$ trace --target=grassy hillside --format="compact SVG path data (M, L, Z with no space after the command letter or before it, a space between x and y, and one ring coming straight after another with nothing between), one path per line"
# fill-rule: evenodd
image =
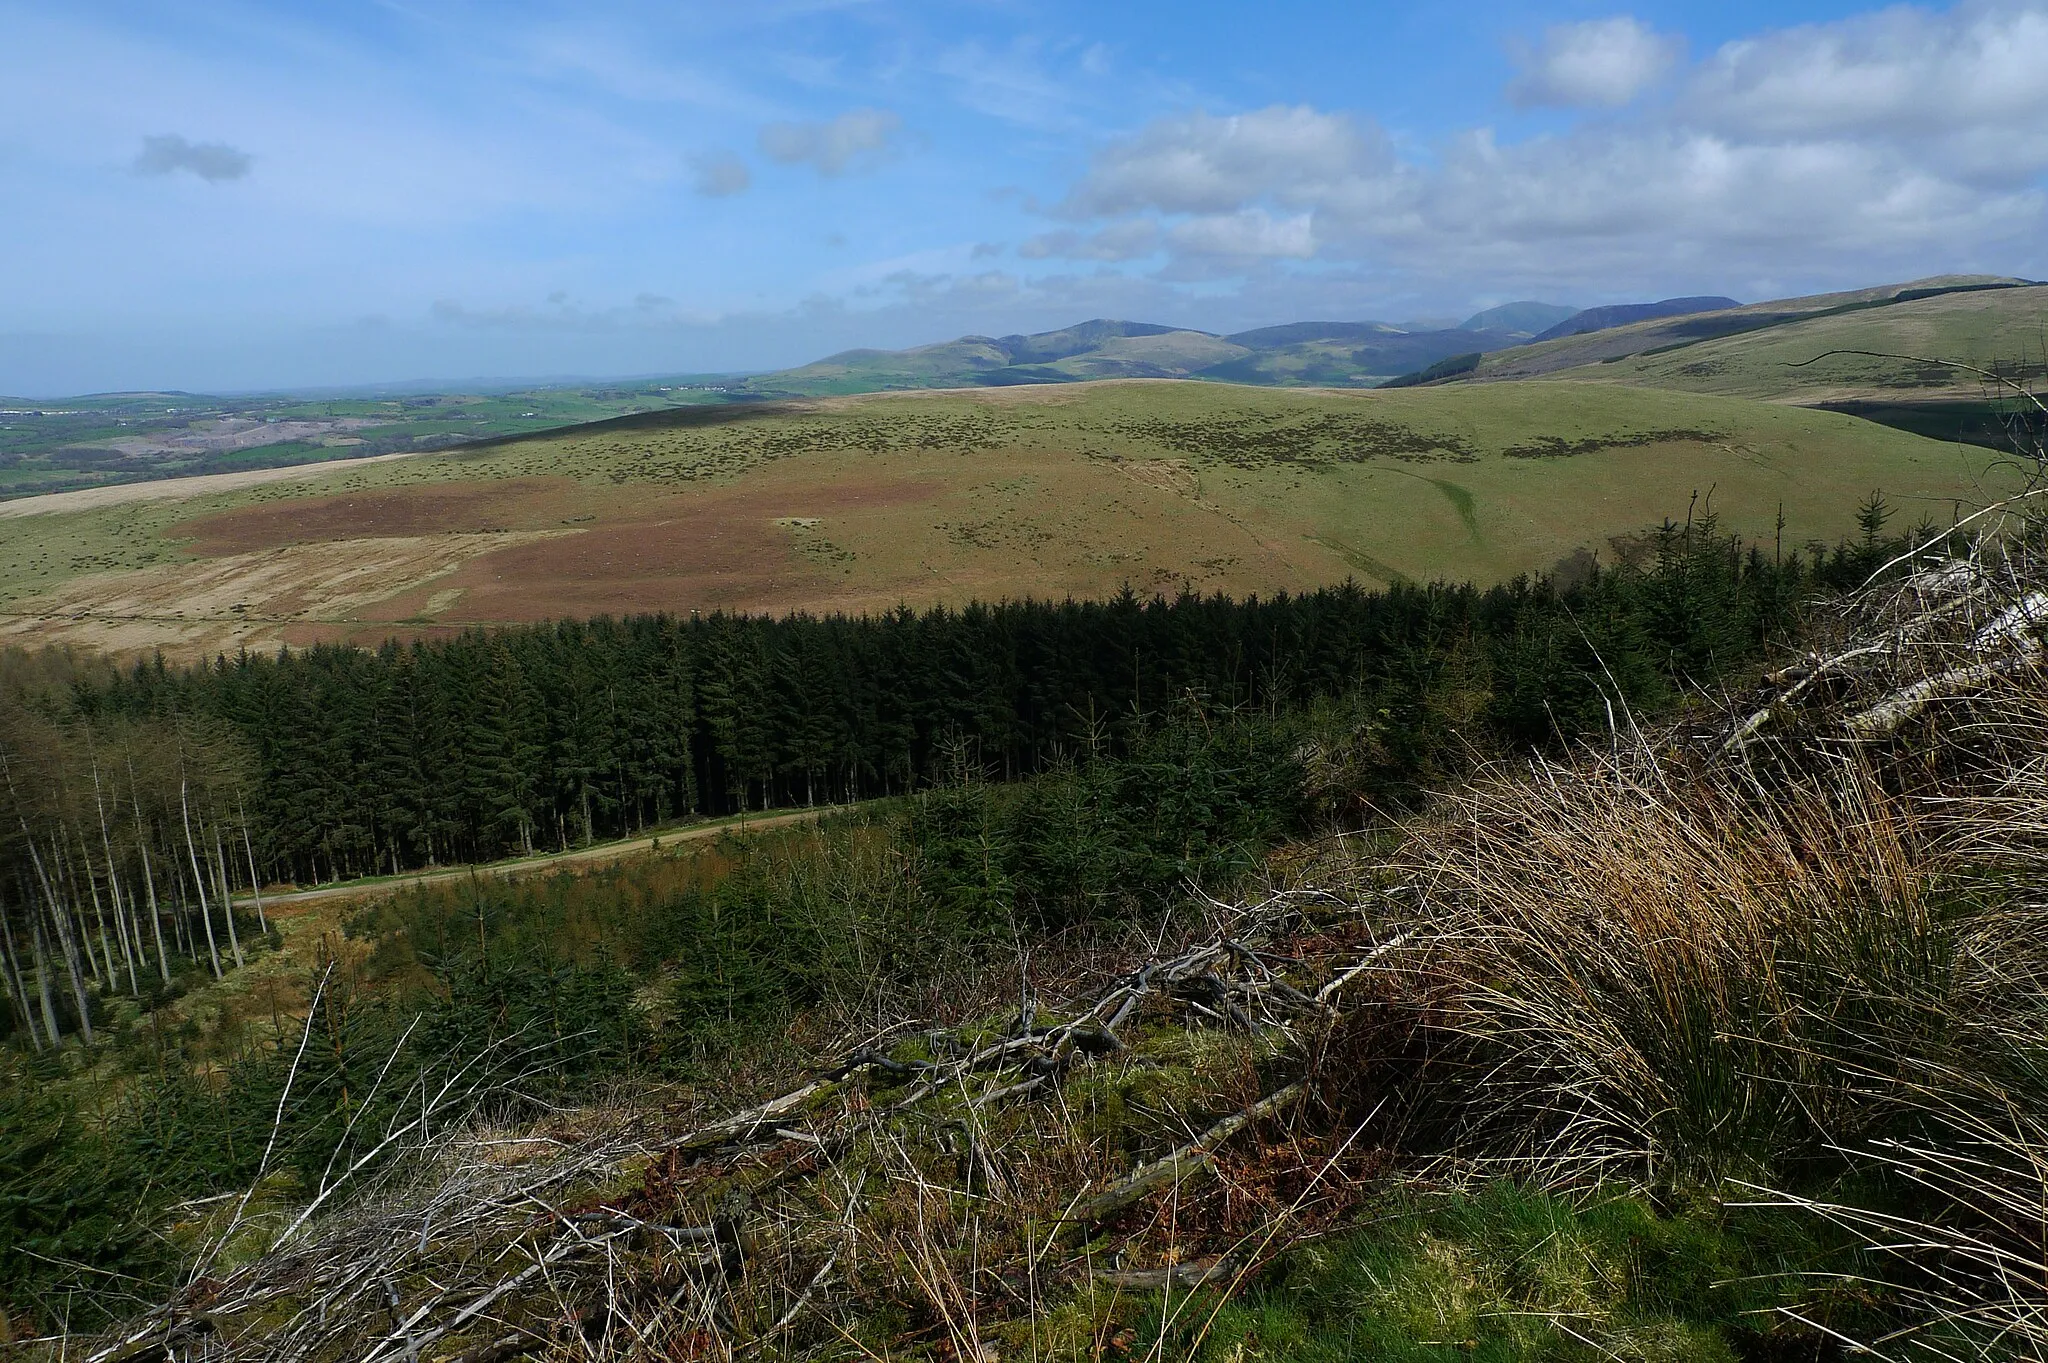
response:
M1151 324L1100 320L1035 335L973 336L899 351L851 350L798 368L757 375L700 375L599 384L486 385L464 393L420 389L224 397L181 393L126 393L51 401L0 399L0 500L77 489L415 452L631 414L751 400L831 397L892 391L1058 384L1117 378L1182 378L1283 388L1373 388L1394 379L1482 381L1536 377L1627 361L1625 369L1574 375L1733 395L1812 401L1882 401L1905 389L1919 399L1973 394L1970 388L1895 367L1838 365L1789 384L1776 377L1777 350L1806 340L1775 335L1793 322L1840 323L1841 336L1945 346L1947 354L2005 359L2038 351L2039 295L1962 294L1933 309L1924 293L2019 283L1996 276L1947 276L1908 283L1616 326L1614 319L1702 299L1574 311L1543 303L1515 303L1481 312L1454 329L1440 323L1302 322L1224 335ZM1530 336L1559 324L1602 329L1537 343ZM1907 311L1884 322L1894 303Z
M1790 544L1847 534L1857 500L1882 488L1909 520L1947 520L1952 501L1985 496L1986 465L1934 442L1831 413L1615 384L1472 385L1373 393L1292 392L1201 383L1124 382L961 393L908 394L646 414L557 434L248 486L225 480L102 492L0 508L0 638L196 656L235 648L456 630L467 625L650 610L861 611L961 600L1182 590L1263 593L1354 578L1370 583L1447 578L1492 581L1551 568L1584 549L1612 557L1615 538L1709 502L1730 528L1769 538L1782 508Z
M1702 313L1740 309L1743 305L1737 300L1718 295L1680 297L1645 303L1609 305L1587 309L1562 320L1533 338L1536 343L1656 320L1688 316Z
M1667 348L1685 347L1717 337L1766 333L1794 321L1824 313L1852 314L1910 305L1894 301L1931 291L1976 290L1992 286L2020 285L2027 282L2000 276L1939 276L1905 283L1838 293L1768 301L1737 308L1648 321L1516 347L1490 354L1469 377L1474 381L1498 381L1538 377Z
M768 397L845 395L877 391L1076 382L1104 378L1202 378L1225 382L1281 386L1370 387L1389 377L1419 369L1453 354L1499 349L1527 336L1510 330L1412 329L1381 323L1298 323L1262 328L1227 336L1147 324L1098 320L1054 332L996 338L975 336L900 351L854 350L794 369L754 376L731 384L731 392ZM1507 320L1548 315L1546 305L1528 304Z
M1562 377L1806 404L1860 400L1923 400L1982 396L1984 380L1963 370L1866 356L1836 356L1809 364L1831 350L1867 350L1951 360L2038 380L2048 369L2048 285L2012 289L1950 293L1881 307L1843 312L1562 372Z

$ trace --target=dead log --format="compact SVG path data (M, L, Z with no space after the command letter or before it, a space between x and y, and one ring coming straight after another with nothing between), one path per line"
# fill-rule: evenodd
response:
M1845 725L1853 736L1862 739L1885 738L1936 701L1966 695L1999 678L2040 667L2044 659L2040 645L2035 644L2019 654L1952 669L1902 689L1848 718Z
M1281 1089L1240 1112L1224 1118L1192 1141L1157 1161L1139 1168L1120 1182L1082 1204L1068 1219L1071 1224L1086 1225L1100 1220L1161 1189L1175 1185L1194 1174L1207 1168L1225 1142L1245 1127L1287 1108L1302 1096L1302 1085L1297 1082Z
M802 1106L811 1099L833 1087L834 1080L820 1079L749 1110L697 1130L676 1143L675 1149L681 1152L692 1151L748 1138L765 1128L772 1131L780 1118Z
M1155 1269L1109 1271L1095 1276L1111 1285L1128 1291L1158 1291L1170 1288L1192 1289L1233 1278L1239 1269L1229 1258L1196 1259Z
M493 1342L480 1345L456 1356L451 1363L504 1363L539 1352L548 1342L540 1336L523 1333L508 1335Z

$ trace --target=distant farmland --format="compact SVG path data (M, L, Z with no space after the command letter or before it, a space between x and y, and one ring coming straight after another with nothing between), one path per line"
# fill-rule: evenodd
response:
M92 506L26 499L0 508L0 639L191 656L325 640L367 641L512 621L650 611L872 611L941 601L1137 592L1268 592L1344 580L1499 579L1552 567L1583 548L1613 558L1616 538L1709 504L1727 526L1769 539L1782 505L1790 545L1848 533L1857 500L1881 488L1908 519L1948 520L1953 501L1988 496L1991 458L1840 415L1739 399L1607 384L1532 382L1379 392L1294 391L1161 381L861 397L649 414L550 435L366 465L324 467L250 487L208 479L91 494Z

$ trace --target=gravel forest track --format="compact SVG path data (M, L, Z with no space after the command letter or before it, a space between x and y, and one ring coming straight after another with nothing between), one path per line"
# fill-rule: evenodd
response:
M639 837L513 860L432 870L399 876L350 881L327 886L262 895L265 909L335 900L371 898L414 888L478 877L509 879L550 870L604 863L676 844L705 840L722 834L781 827L811 821L858 806L822 806L790 812L730 818ZM256 901L247 895L236 898L236 905L253 907Z

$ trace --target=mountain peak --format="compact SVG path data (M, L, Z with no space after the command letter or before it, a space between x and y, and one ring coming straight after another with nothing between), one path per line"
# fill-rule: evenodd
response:
M1587 309L1575 314L1534 337L1539 342L1613 328L1644 321L1738 308L1743 305L1737 300L1723 296L1689 296L1646 303L1611 305Z
M1533 301L1517 301L1487 309L1473 315L1460 324L1460 329L1470 331L1495 331L1519 337L1531 337L1557 325L1578 314L1581 310L1573 306Z

